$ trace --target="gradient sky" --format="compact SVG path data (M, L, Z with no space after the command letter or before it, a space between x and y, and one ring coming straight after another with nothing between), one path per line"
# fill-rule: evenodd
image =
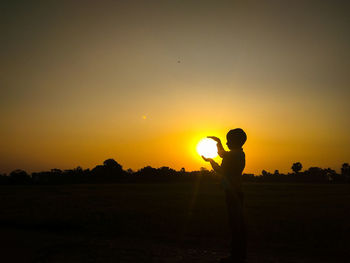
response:
M228 129L240 127L246 130L249 137L244 148L247 156L246 172L259 174L262 170L288 172L293 162L300 161L305 168L312 166L339 168L343 162L350 162L350 33L349 5L345 1L143 1L121 1L2 1L0 15L1 44L0 61L0 172L7 172L19 168L30 172L58 168L65 169L77 167L90 168L112 157L126 168L138 169L148 165L155 167L165 166L195 170L202 166L209 167L196 153L196 142L207 135L218 135L224 140Z

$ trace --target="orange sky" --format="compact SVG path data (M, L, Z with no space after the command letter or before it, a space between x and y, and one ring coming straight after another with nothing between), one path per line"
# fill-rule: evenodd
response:
M348 9L336 1L320 4L318 0L305 3L246 1L239 2L225 1L181 1L107 1L87 1L84 5L61 1L57 4L25 5L14 4L9 1L3 8L5 15L0 18L4 41L1 49L0 140L0 173L20 168L31 172L55 168L67 169L76 167L91 168L112 157L126 168L138 169L148 165L155 167L168 166L177 169L184 167L188 170L198 169L202 166L209 167L196 153L196 142L207 135L220 136L224 141L226 132L232 128L241 127L247 132L248 138L245 148L247 160L246 172L259 174L262 170L288 172L293 162L300 161L305 168L312 166L339 168L343 162L350 162L349 79L350 43Z

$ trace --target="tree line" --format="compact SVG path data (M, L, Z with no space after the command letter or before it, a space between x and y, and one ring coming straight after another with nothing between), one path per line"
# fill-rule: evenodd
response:
M57 169L51 169L50 171L34 172L30 174L23 170L17 169L8 174L0 174L0 185L4 185L59 184L79 184L86 183L90 184L99 183L104 183L159 182L188 181L200 179L203 180L220 180L213 170L209 170L203 167L196 171L186 171L184 167L177 171L168 167L155 168L147 166L136 171L130 169L124 170L122 166L113 159L106 159L102 165L98 165L91 169L84 169L79 166L77 168L65 170ZM311 167L306 170L302 171L303 166L299 161L292 164L290 173L284 174L276 170L273 173L263 170L260 175L248 174L243 174L243 181L258 182L307 182L330 183L350 183L350 167L348 163L344 163L341 168L341 173L338 173L334 170L330 168L323 169L318 167Z

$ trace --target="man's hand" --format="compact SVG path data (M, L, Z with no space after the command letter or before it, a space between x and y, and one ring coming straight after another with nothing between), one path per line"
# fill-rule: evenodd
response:
M218 137L212 136L207 136L207 138L209 138L217 142L218 155L222 158L223 158L226 152L223 147L221 141Z
M221 141L218 137L212 136L207 136L207 138L209 138L217 142L217 143L221 143Z
M210 162L214 160L211 158L207 158L202 155L201 157L202 157L204 161L209 162Z
M203 157L204 161L209 162L210 162L210 163L212 167L217 173L221 173L221 167L211 158L207 158L202 155L202 159Z

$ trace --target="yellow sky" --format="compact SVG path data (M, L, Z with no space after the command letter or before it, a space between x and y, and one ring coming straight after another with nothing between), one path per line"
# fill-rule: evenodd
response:
M1 23L5 38L1 56L0 136L0 173L19 168L34 171L56 168L66 169L76 167L91 168L112 157L126 168L138 169L148 165L155 167L168 166L177 169L184 167L188 170L198 169L202 166L209 167L196 153L196 145L200 139L208 135L220 136L225 143L225 134L230 129L240 127L247 131L248 139L245 148L247 160L246 172L259 174L262 170L288 172L293 162L300 161L305 167L314 166L339 168L343 162L350 162L349 79L349 19L341 4L311 2L287 5L257 1L232 3L225 1L201 1L201 6L192 1L151 1L146 5L143 1L113 3L88 1L84 6L65 1L58 4L20 5L7 4Z

